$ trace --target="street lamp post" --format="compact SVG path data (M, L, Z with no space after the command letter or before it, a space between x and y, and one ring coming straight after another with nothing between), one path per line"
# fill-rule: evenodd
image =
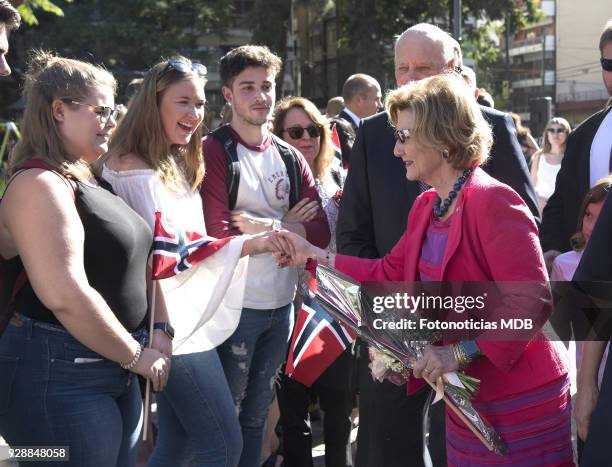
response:
M461 30L462 32L461 23L461 0L453 0L453 34L455 38L458 42L461 42Z

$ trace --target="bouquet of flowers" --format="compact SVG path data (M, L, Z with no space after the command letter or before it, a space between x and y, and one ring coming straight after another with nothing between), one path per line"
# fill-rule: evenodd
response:
M376 320L392 321L407 320L405 311L392 308L374 311L372 300L351 278L330 267L317 266L317 290L316 299L334 317L351 329L373 349L372 370L374 377L380 380L387 378L397 384L403 384L408 378L411 367L423 354L425 345L440 341L440 334L427 328L406 325L402 326L382 327L374 325ZM443 400L478 438L483 442L488 449L501 455L507 450L505 444L496 432L478 413L471 404L471 397L478 389L479 381L461 372L446 374L437 381L424 380L436 391L436 397L434 401ZM418 313L411 313L409 320L418 320L422 318Z

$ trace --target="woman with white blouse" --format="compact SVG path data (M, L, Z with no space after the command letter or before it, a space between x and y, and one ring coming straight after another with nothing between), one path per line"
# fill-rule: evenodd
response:
M566 142L571 130L569 122L563 118L559 117L555 117L549 121L543 135L543 144L542 149L536 152L532 157L531 170L532 181L538 196L540 210L543 211L547 201L554 192L555 188L556 178L561 166L565 150Z
M231 335L239 321L245 282L246 260L241 257L273 250L268 232L260 235L235 237L215 253L183 274L189 277L191 286L182 284L178 290L164 290L164 280L160 281L161 297L166 303L168 316L156 316L153 343L160 341L167 354L172 356L172 368L166 389L157 394L159 433L156 445L149 465L233 466L239 462L242 446L241 431L230 391L215 347ZM201 126L204 116L206 67L182 57L177 57L158 63L149 70L128 112L115 132L101 168L102 176L124 200L154 228L156 212L161 211L164 225L183 231L206 234L201 200L198 188L205 173L201 147Z

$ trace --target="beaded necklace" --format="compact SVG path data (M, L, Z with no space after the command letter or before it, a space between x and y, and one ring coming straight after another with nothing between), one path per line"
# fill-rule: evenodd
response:
M435 217L440 218L444 216L447 212L454 198L456 198L459 192L465 183L467 179L474 169L468 167L462 174L453 185L453 188L450 192L447 198L442 201L439 195L436 195L436 199L433 208L433 212Z

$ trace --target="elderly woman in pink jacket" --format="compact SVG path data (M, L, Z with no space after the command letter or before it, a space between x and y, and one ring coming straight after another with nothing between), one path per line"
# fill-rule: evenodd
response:
M443 374L461 369L482 381L472 404L497 431L509 449L503 457L488 451L455 414L447 410L447 459L449 465L573 465L570 426L570 396L566 362L540 331L551 309L543 304L548 296L546 271L533 217L522 199L509 187L492 178L478 167L486 162L492 140L491 131L465 85L454 76L442 75L415 82L391 92L386 99L386 108L396 132L395 155L403 162L408 180L425 182L432 187L416 200L409 214L407 230L392 251L383 259L366 259L332 254L295 237L289 237L294 249L291 262L315 259L321 264L328 264L360 281L486 282L496 285L501 292L497 306L486 307L479 317L493 321L503 318L530 318L534 326L527 338L515 338L508 333L496 337L487 332L472 340L443 340L442 345L427 346L422 358L415 363L409 387L411 392L417 390L423 376L434 381Z

